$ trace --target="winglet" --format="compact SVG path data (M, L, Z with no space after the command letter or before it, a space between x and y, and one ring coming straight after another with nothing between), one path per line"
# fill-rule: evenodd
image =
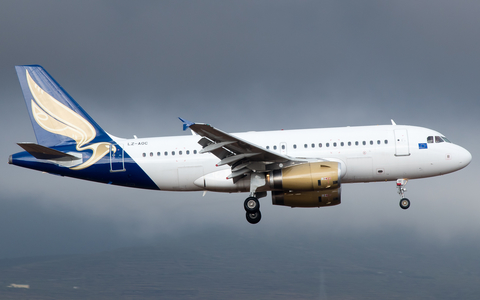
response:
M190 127L190 126L196 124L194 123L189 121L181 118L179 117L178 117L183 123L183 129L184 131Z
M391 119L392 126L393 125L397 125L393 119Z

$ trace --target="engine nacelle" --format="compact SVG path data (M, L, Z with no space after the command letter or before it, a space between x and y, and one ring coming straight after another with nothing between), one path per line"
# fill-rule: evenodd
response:
M337 205L341 203L341 188L334 189L322 190L316 191L294 192L272 191L272 204L276 205L280 205L294 207L315 207L332 206Z
M312 163L307 163L284 168L279 170L274 170L267 175L267 179L270 185L271 189L275 190L304 191L312 191L338 188L340 184L341 171L339 162L316 162Z

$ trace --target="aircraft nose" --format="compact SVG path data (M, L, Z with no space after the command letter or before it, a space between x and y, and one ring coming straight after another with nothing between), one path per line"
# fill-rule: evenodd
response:
M457 154L457 159L461 167L459 168L463 168L465 167L471 162L472 158L472 157L471 153L467 150L461 147Z

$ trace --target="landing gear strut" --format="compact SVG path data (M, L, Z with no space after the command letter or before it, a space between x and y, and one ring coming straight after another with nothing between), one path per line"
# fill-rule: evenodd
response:
M404 195L407 190L405 187L408 182L408 179L398 179L396 183L397 185L397 191L398 193L401 197L400 203L399 204L402 209L408 209L410 206L410 200L404 197L406 196Z

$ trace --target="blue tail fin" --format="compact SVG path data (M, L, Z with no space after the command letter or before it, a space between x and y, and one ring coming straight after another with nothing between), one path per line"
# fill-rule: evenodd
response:
M97 142L110 142L111 138L107 134L47 72L40 65L28 65L24 66L15 66L37 140L38 144L49 147L74 144L81 145Z

